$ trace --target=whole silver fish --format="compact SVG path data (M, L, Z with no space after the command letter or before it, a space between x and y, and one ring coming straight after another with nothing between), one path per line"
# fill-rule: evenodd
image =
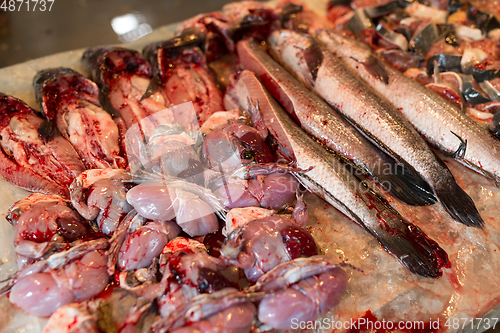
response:
M432 186L438 199L450 215L456 220L469 226L482 227L484 222L471 198L459 187L451 173L442 160L433 153L423 139L400 113L395 108L369 88L343 61L318 45L311 36L288 30L272 32L268 40L273 54L283 62L288 69L296 74L300 80L321 96L330 104L335 107L356 127L369 138L397 160L412 167Z
M306 171L297 173L297 177L309 191L316 194L338 209L375 237L385 249L411 271L422 276L438 277L442 274L440 268L448 264L448 258L446 252L435 242L427 237L419 228L408 222L386 202L367 188L343 165L341 161L335 158L319 143L306 134L289 116L258 80L254 73L244 70L240 74L237 82L230 88L232 97L237 98L247 112L260 112L263 120L270 133L278 142L281 146L293 155L296 167Z
M437 94L415 81L409 78L377 58L368 46L351 38L343 36L337 33L323 30L317 34L318 40L330 51L338 55L361 77L375 90L395 106L398 110L421 134L428 141L446 153L451 155L467 166L496 180L500 181L500 142L496 139L485 129L480 126L455 106Z
M262 48L259 43L253 40L241 40L237 45L238 58L243 67L254 72L270 92L299 123L303 129L329 148L354 164L364 172L375 178L383 187L405 203L412 205L419 205L434 204L436 200L429 185L416 173L412 173L401 165L397 165L395 161L376 148L367 140L335 110L322 99L304 86L293 77L269 56Z

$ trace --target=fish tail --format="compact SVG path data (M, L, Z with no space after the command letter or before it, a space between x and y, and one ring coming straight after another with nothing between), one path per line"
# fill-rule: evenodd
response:
M383 214L377 214L378 224L363 224L368 231L377 239L387 252L399 260L399 262L413 273L426 277L436 278L442 275L441 267L448 267L449 261L448 256L445 250L440 247L438 243L428 237L421 229L407 221L393 208L382 198L375 199L372 195L367 194L367 198L371 205L375 206L378 211L383 212Z
M449 262L447 253L433 240L429 238L417 227L411 224L405 222L401 219L399 223L402 227L394 228L389 228L378 235L378 239L381 244L388 252L399 260L401 264L410 270L411 272L425 277L436 278L440 277L442 274L441 268L447 266Z
M473 201L465 191L453 179L443 184L435 187L435 192L437 197L445 209L451 216L454 219L468 226L483 228L484 224L484 221L480 215Z
M374 176L383 187L394 196L405 203L412 206L420 206L431 205L437 202L437 200L430 185L415 172L412 172L404 165L394 162Z

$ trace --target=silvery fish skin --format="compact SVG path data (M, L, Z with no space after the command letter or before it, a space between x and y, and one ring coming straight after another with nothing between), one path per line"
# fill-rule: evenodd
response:
M270 92L299 123L303 129L329 148L354 164L363 171L377 179L381 185L399 199L410 205L419 205L434 204L436 200L429 185L417 175L418 179L402 166L397 166L395 161L380 151L367 140L336 111L323 100L304 86L288 73L265 52L255 40L241 40L237 45L238 58L243 67L254 72Z
M485 129L480 126L457 108L445 99L376 58L368 46L351 38L343 36L337 33L323 30L318 33L317 38L330 51L338 55L361 77L375 90L381 95L398 108L399 112L417 129L425 139L443 151L450 154L469 167L494 179L500 180L500 142L496 139ZM377 65L385 70L388 79L387 84L372 74L375 61L367 59L376 59Z
M293 31L281 30L272 33L268 40L274 56L280 59L291 72L295 73L301 81L325 99L330 104L340 110L347 119L364 134L399 161L413 167L433 188L437 197L443 206L454 219L469 226L481 227L485 224L471 198L459 187L451 173L442 160L433 153L423 139L401 114L392 106L369 88L343 61L318 45L311 36L298 33Z
M437 243L430 239L417 227L404 220L404 218L386 202L367 188L356 178L350 172L339 160L335 158L319 143L307 135L289 116L258 80L254 73L245 70L239 74L238 81L230 88L232 96L237 98L246 111L251 112L256 110L261 112L262 118L271 135L294 156L294 161L297 167L305 171L297 173L297 177L308 190L316 194L338 209L375 237L385 249L411 271L420 275L435 278L441 276L441 267L448 265L448 258L446 253Z

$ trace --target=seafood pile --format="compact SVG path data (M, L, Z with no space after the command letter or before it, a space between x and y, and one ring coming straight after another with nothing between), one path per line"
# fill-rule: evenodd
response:
M388 67L384 71L383 80L389 80L388 75L393 77L392 83L386 85L388 89L394 84L403 85L408 88L421 89L421 85L436 93L458 108L465 114L498 137L500 115L498 115L500 97L499 58L499 12L489 2L483 1L435 1L412 3L403 1L399 3L395 1L355 1L349 2L331 1L328 17L329 21L314 22L309 33L315 34L322 30L328 30L353 37L357 36L364 44L349 44L352 40L331 33L321 32L318 38L330 51L339 50L339 45L347 45L358 50L354 59L346 60L352 69L356 63L366 64L357 68L358 73L376 90L401 110L419 132L425 133L425 128L414 120L409 109L404 108L403 103L396 100L402 96L390 96L375 80L371 81L369 73L375 64L369 65L370 50L379 55ZM314 15L307 14L290 25L301 25L304 30ZM444 142L432 141L432 137L421 134L444 151L452 151ZM345 59L353 55L336 51L337 55ZM421 84L417 85L403 78L399 72ZM436 106L436 113L442 114L441 106ZM413 100L405 105L414 105Z
M13 254L1 266L0 305L11 303L25 314L49 319L38 331L132 332L289 330L328 317L327 323L362 320L440 322L438 331L457 331L453 319L475 320L496 307L500 296L499 264L500 220L497 216L500 145L494 121L475 123L472 109L494 114L496 101L470 100L471 93L454 89L447 80L455 76L492 100L496 82L494 58L468 62L450 74L447 57L437 53L439 38L425 46L427 37L405 38L406 34L432 29L458 39L454 50L467 60L464 38L475 33L460 26L446 27L439 20L444 4L379 1L331 2L328 17L312 11L305 4L283 1L275 6L248 1L227 4L220 12L201 14L177 26L173 38L144 45L142 52L123 47L98 47L84 51L77 67L38 68L31 81L36 104L29 105L12 95L0 94L0 175L14 186L34 193L10 199L2 240L12 244ZM470 4L447 3L456 13L471 11ZM479 28L494 31L491 22ZM2 268L16 266L8 276ZM415 31L403 26L413 22Z

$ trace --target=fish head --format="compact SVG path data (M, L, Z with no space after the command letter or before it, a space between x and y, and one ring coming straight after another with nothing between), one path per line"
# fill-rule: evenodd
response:
M342 34L331 30L324 29L320 29L317 33L317 39L330 50L349 50L350 56L353 59L361 63L363 62L367 62L372 55L372 51L369 46L358 40L354 38L347 33Z
M45 117L49 120L53 120L58 112L62 112L62 108L58 105L70 96L74 96L100 106L98 98L99 94L99 90L97 86L93 81L89 80L77 72L70 68L59 67L40 71L34 76L33 84L37 101L41 106L42 111Z
M86 50L82 57L82 61L89 73L90 71L93 80L100 85L106 85L108 80L117 74L120 75L127 75L128 73L141 74L149 77L151 74L151 66L144 59L138 51L117 47L97 47Z
M308 86L313 87L318 74L318 70L323 61L323 50L310 35L303 34L298 32L287 30L274 31L269 37L268 42L271 55L283 65L289 72L293 73L297 78Z
M102 61L103 59L111 48L103 47L94 47L86 50L82 56L82 63L85 68L87 72L91 73L93 80L97 79L96 73L98 73L98 68L101 67Z
M21 114L19 113L26 114L35 114L35 111L29 107L26 103L14 97L1 93L0 94L0 128L7 126L10 123L10 119L16 115Z

